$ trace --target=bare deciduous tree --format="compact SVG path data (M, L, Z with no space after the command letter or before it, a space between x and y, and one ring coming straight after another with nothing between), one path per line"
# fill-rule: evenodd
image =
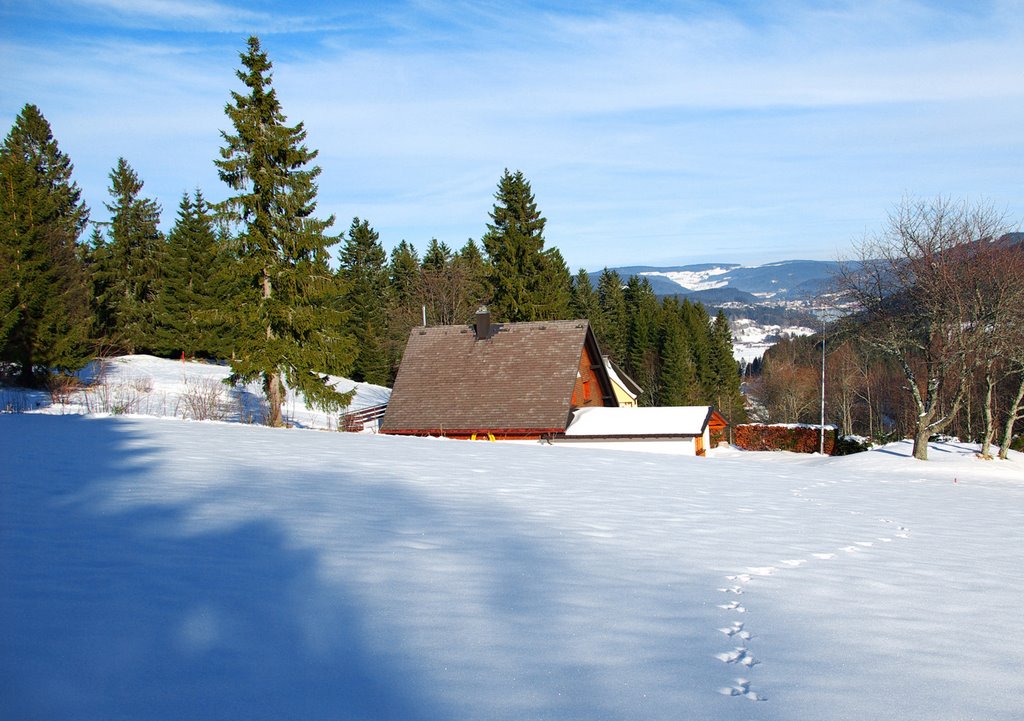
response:
M925 461L929 436L943 431L957 414L969 388L976 351L987 338L986 324L979 316L977 269L975 265L980 250L1007 231L1004 215L986 205L975 205L940 198L932 202L906 199L891 212L883 230L855 245L853 260L843 263L837 282L857 310L851 321L859 324L859 336L895 360L902 371L917 414L914 432L914 457Z

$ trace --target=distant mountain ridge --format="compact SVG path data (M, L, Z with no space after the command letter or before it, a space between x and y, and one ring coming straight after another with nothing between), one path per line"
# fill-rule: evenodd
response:
M728 304L753 305L811 301L827 289L839 265L837 261L788 260L753 266L725 263L708 263L668 267L646 266L630 266L613 268L625 281L634 276L646 276L658 297L676 295L716 307ZM589 274L594 286L601 273L595 272Z

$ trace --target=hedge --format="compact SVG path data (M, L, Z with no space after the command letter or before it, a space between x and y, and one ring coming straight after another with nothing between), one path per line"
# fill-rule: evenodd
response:
M734 444L743 450L762 451L774 451L781 450L804 453L817 453L820 447L819 426L805 425L792 425L742 424L735 427ZM829 455L833 454L836 447L838 432L837 427L825 425L824 452Z

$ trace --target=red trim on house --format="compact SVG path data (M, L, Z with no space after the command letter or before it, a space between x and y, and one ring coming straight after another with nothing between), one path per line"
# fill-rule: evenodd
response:
M488 439L491 435L496 440L539 440L564 433L564 428L548 428L530 429L429 429L380 431L382 434L423 437L442 437L461 440L469 440L475 435L477 440Z

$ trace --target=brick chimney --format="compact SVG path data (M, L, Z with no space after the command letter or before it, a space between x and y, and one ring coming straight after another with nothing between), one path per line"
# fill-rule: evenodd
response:
M484 340L489 337L491 329L491 318L490 313L486 306L481 306L477 311L475 315L475 331L477 340Z

